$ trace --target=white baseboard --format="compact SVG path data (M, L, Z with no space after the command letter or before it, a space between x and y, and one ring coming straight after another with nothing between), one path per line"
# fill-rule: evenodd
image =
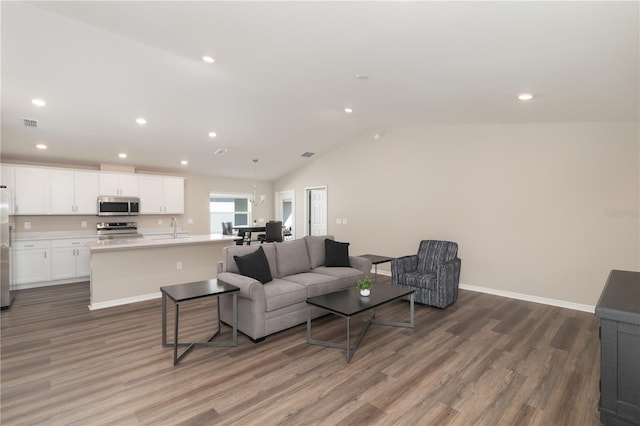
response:
M547 298L525 294L514 292L482 287L460 283L459 288L466 290L485 293L509 298L527 301L537 303L554 306L591 313L595 313L595 306L581 304L555 299Z
M520 300L543 304L591 313L595 313L595 306L574 303L562 300L547 298L514 292L482 287L460 283L459 288L466 290L490 294ZM378 270L378 275L392 276L390 271Z
M156 299L161 297L161 292L152 293L143 295L125 298L112 300L103 302L93 303L89 305L89 310L94 310L112 307L133 303Z

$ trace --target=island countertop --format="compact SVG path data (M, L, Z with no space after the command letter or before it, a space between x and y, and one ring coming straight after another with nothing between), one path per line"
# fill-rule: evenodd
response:
M179 235L175 239L166 233L165 235L155 235L146 237L129 239L114 239L86 242L85 245L93 252L103 251L122 250L157 247L166 247L182 245L202 244L220 242L232 242L238 237L218 234L190 235Z

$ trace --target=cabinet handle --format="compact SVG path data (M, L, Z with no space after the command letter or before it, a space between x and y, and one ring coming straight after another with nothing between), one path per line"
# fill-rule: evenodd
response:
M45 250L44 255L45 260L47 257L47 253Z
M17 203L15 206L15 212L18 213L19 211L19 206Z
M23 246L26 248L27 247L34 247L34 245L30 244L31 245L27 245Z

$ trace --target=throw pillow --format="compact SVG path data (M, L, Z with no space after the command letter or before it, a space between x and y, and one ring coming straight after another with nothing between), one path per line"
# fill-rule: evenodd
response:
M348 248L350 243L343 242L339 242L327 239L325 241L325 266L330 267L350 267Z
M253 252L243 256L234 256L235 261L238 266L238 269L241 275L253 278L259 281L263 284L272 281L272 277L266 255L262 247L260 247Z

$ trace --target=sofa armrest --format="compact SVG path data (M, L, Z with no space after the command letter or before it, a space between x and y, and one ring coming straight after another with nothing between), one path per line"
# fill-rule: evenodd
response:
M263 284L253 278L230 272L223 272L218 274L217 279L231 285L239 288L240 290L239 296L242 297L253 300L264 300L266 296L265 295Z
M349 262L351 267L359 270L368 275L371 272L372 264L370 260L363 257L355 256L349 256Z

